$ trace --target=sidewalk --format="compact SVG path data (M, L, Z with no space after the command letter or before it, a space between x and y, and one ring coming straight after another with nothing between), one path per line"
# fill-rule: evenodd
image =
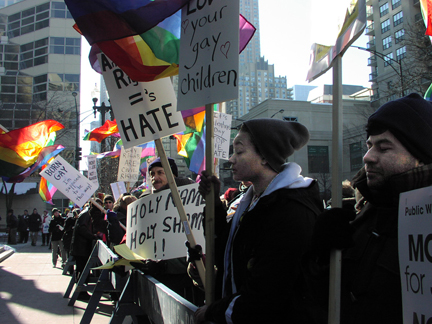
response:
M72 277L64 276L60 267L52 268L51 253L47 246L41 246L41 236L37 245L32 247L30 242L11 246L17 251L0 263L0 323L5 324L43 324L48 323L79 324L88 302L77 301L74 306L68 306L69 298L62 298ZM113 307L113 303L103 297L92 320L91 324L104 324L109 323ZM56 264L61 265L60 259Z

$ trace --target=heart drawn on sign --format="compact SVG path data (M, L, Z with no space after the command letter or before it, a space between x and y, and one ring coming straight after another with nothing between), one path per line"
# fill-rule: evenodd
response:
M187 19L183 21L182 24L183 33L185 33L187 28L189 24L189 20Z
M228 58L227 56L230 48L230 43L228 40L225 44L221 45L220 50L225 57Z

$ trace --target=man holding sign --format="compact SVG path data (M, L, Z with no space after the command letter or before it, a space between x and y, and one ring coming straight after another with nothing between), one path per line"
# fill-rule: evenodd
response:
M331 248L348 248L343 252L342 269L341 323L381 323L403 323L402 306L402 293L399 264L398 237L398 209L400 193L432 185L432 104L422 98L417 94L412 94L385 104L369 117L367 127L367 142L368 150L364 157L365 167L359 172L354 180L354 185L366 199L367 203L351 223L354 214L337 208L325 212L318 218L314 235L316 251L322 259L328 258L328 253Z

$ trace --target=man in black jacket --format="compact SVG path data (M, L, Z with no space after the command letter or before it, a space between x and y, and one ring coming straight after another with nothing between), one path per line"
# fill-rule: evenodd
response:
M6 218L7 223L8 235L8 243L11 245L15 245L17 244L16 237L18 225L18 221L16 216L13 214L13 210L11 209L9 209L7 215L7 220Z
M59 252L62 259L62 269L67 261L66 253L63 244L62 239L64 231L64 219L62 218L58 209L55 207L52 211L53 217L49 225L49 233L51 234L52 254L52 260L53 266L55 269L57 261Z
M41 216L38 213L36 208L34 208L33 212L29 217L29 225L30 235L32 243L31 244L32 246L36 246L39 231L40 231L42 220Z
M318 218L314 233L314 242L321 259L326 258L325 248L344 248L342 263L341 324L403 324L402 293L398 249L398 210L400 193L432 185L432 104L417 94L411 94L405 97L386 103L369 117L367 125L367 151L363 158L365 166L356 176L352 185L360 191L367 203L350 223L350 213L341 209L334 209L325 212Z

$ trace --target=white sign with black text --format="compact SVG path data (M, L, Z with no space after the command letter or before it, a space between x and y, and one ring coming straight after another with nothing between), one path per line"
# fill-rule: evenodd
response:
M127 235L126 244L132 251L145 258L154 259L169 259L182 257L186 256L187 249L184 244L186 240L185 229L173 201L171 190L167 189L157 193L146 196L128 205ZM177 188L179 192L192 232L197 243L205 249L205 242L203 228L203 208L206 204L198 191L198 184L191 184Z
M104 54L98 54L98 58L102 71L103 76L110 96L110 100L124 147L129 148L157 139L184 131L185 129L184 123L180 112L177 112L177 101L173 87L170 78L165 78L150 82L136 82L132 80Z
M178 97L178 111L202 106L206 104L216 103L238 98L239 73L239 0L204 1L198 0L192 0L182 8L179 66Z
M133 147L126 150L122 145L120 157L117 181L134 182L138 180L140 173L140 169L139 171L141 157L142 147Z
M432 212L432 187L427 187L403 193L400 196L399 211L399 232L398 236L399 248L399 259L401 283L402 287L403 319L405 324L422 323L432 323Z
M88 157L87 155L88 167L88 179L94 183L95 185L99 186L98 180L97 169L97 156L95 155L89 155Z
M98 189L98 185L95 184L83 175L60 156L58 156L39 174L49 182L53 184L56 188L77 205L81 207L90 199L94 192Z
M232 117L231 115L219 112L214 112L214 144L215 148L214 153L214 158L229 160L229 151L231 131L231 127Z

